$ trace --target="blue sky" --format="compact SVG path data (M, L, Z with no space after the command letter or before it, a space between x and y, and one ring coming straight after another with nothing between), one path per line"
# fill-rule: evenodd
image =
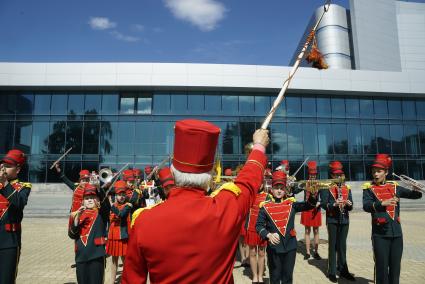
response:
M313 12L324 1L316 0L263 0L128 0L124 1L100 0L0 0L0 61L39 62L181 62L288 65L296 47ZM337 0L332 2L348 7L348 0Z

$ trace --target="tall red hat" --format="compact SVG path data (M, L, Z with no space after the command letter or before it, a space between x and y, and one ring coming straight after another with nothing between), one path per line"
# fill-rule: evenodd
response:
M163 187L165 187L169 185L175 185L174 177L173 176L170 169L171 168L165 167L159 171L159 178L161 183Z
M97 190L96 186L93 185L89 183L86 183L84 187L84 192L83 196L96 195L97 195Z
M90 177L90 173L89 170L84 169L79 172L79 177L80 179L84 178L88 178Z
M317 162L315 161L308 161L307 164L308 170L308 174L311 175L317 175L318 171L317 173Z
M225 168L224 175L227 176L232 176L233 175L232 170L231 168L227 168L226 170Z
M141 169L135 168L131 171L133 171L133 174L135 178L140 178L142 176L142 172Z
M151 166L146 166L144 169L145 174L148 175L153 171L151 170L153 170Z
M119 180L115 182L114 187L115 193L121 193L121 192L125 193L127 189L127 185L125 181L121 180Z
M272 185L273 187L279 184L286 186L287 181L287 177L286 173L285 173L281 171L274 171L272 175Z
M390 168L392 164L392 160L390 156L387 154L377 154L375 158L374 162L372 165L372 167L380 168L384 169L388 169Z
M288 172L289 170L289 160L282 160L280 163L281 165L285 167Z
M173 166L179 171L187 173L205 173L211 171L213 167L215 154L220 132L220 128L208 122L199 120L188 119L186 120L181 120L176 122L175 127L175 138L174 145Z
M26 161L26 157L24 153L20 150L16 149L11 149L13 150L9 150L7 154L3 157L2 162L3 163L15 166L22 166Z
M343 164L342 166L341 162L337 161L333 161L329 163L330 172L333 174L341 174L345 173L343 171Z
M122 171L122 180L125 181L133 181L135 180L133 172L133 170L129 169Z

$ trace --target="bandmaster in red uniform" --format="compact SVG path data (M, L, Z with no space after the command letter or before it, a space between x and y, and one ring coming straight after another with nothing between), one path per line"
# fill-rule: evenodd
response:
M233 283L233 268L240 229L253 202L263 179L263 174L267 159L264 153L269 141L267 130L257 130L253 135L254 148L247 161L234 183L226 183L210 196L206 196L212 176L211 176L220 129L211 123L197 120L183 120L176 123L175 131L174 155L171 167L176 185L170 192L167 201L148 209L142 208L135 212L132 222L134 225L132 229L123 274L122 283L146 283L149 274L150 283Z

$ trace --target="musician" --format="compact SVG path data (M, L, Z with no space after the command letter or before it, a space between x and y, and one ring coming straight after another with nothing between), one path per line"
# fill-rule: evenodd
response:
M171 170L175 179L176 187L170 191L168 200L148 209L142 208L135 212L132 220L133 226L124 268L122 283L146 283L149 273L150 283L233 283L232 271L240 229L263 179L263 174L266 163L265 149L269 141L267 130L257 130L253 137L255 146L245 165L234 182L224 184L210 196L206 196L212 177L212 173L220 128L208 122L198 120L189 119L176 122L175 129L174 151Z
M68 232L69 237L75 240L75 254L77 283L103 283L104 277L105 261L106 225L108 221L110 209L109 200L105 196L103 190L98 190L93 184L87 183L84 186L83 201L83 205L76 211L72 213L72 222ZM100 200L104 201L101 204Z
M346 253L347 247L346 243L349 229L349 213L353 208L353 203L352 194L349 186L343 182L341 183L333 183L328 189L322 190L320 192L321 207L326 211L326 221L328 232L328 277L330 281L335 283L337 282L336 273L339 272L340 277L344 278L351 281L355 281L355 279L348 269L346 257ZM329 165L330 175L332 179L341 179L345 178L342 164L338 161L332 161Z
M262 203L256 224L256 229L261 238L268 241L267 252L270 275L270 284L281 283L292 283L293 279L293 271L295 263L297 245L296 232L294 228L294 221L296 212L304 211L314 208L317 202L317 192L310 194L307 200L302 202L296 202L296 199L288 196L290 190L286 185L287 181L287 177L285 173L281 171L274 171L272 181L272 191L273 198Z
M281 164L275 169L278 170L283 171L287 176L287 186L291 188L290 193L291 197L303 191L303 188L297 186L297 183L295 183L296 179L295 176L291 176L289 175L290 171L290 167L289 160L283 160L279 163Z
M126 184L126 192L127 198L132 205L134 210L142 206L143 202L143 198L142 193L136 186L136 179L134 175L134 171L130 169L127 169L122 172L122 179Z
M392 283L399 283L400 273L400 266L403 248L403 238L401 226L400 211L400 198L417 199L422 198L422 194L416 186L411 190L400 186L394 181L386 181L388 171L392 164L392 160L390 156L386 154L377 154L371 168L373 180L363 185L363 209L367 212L371 213L372 221L372 242L374 254L375 268L375 283L383 284Z
M249 246L249 257L250 265L253 276L252 282L257 283L264 283L263 278L264 271L265 265L265 249L267 245L267 241L261 238L258 234L256 230L256 224L260 208L259 205L269 199L269 194L264 191L264 182L259 190L251 207L249 211L248 218L246 225L246 229L245 244ZM264 174L268 174L267 170Z
M21 151L16 149L12 149L5 155L1 161L0 170L0 283L4 284L15 283L20 254L21 244L21 224L23 217L23 210L27 203L30 193L32 185L29 183L19 181L18 176L26 161L25 154Z
M321 260L322 259L318 252L319 238L319 228L322 224L321 219L321 215L320 204L321 203L317 202L316 206L310 210L301 212L301 224L305 226L305 238L306 254L304 258L307 261L310 257L310 236L311 228L313 228L314 240L314 253L313 257L317 260ZM317 176L317 165L316 161L309 161L307 164L309 177L308 179L313 182L307 183L306 187L313 186ZM310 194L308 190L305 190L304 200L308 199Z
M128 233L128 228L130 224L130 216L133 205L127 201L127 185L125 181L120 180L115 182L114 186L115 198L116 202L112 202L112 198L110 197L111 212L109 218L109 224L108 237L106 245L106 253L112 257L111 274L111 283L115 283L119 257L121 257L122 263L124 263L125 257L127 251Z
M140 186L142 179L143 181L142 173L141 169L135 168L133 168L133 174L135 181L135 188L137 188Z
M172 175L171 169L167 167L163 167L159 172L159 179L165 196L168 197L168 195L171 189L175 187L175 183L174 178Z

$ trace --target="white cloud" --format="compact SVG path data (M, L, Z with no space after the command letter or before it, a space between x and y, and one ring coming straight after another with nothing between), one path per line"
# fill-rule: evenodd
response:
M114 30L110 32L113 37L119 40L125 41L128 42L136 42L140 40L140 38L138 37L126 35L119 32L115 30Z
M104 17L91 17L89 21L89 24L92 29L97 30L104 30L114 28L118 25L116 23L109 20L108 18Z
M134 24L132 27L132 29L138 32L143 32L145 30L145 26L144 26L140 24Z
M210 31L216 28L219 21L223 19L225 14L227 10L223 4L214 0L164 0L167 8L170 9L174 16L179 19L187 21L194 25L203 31Z

